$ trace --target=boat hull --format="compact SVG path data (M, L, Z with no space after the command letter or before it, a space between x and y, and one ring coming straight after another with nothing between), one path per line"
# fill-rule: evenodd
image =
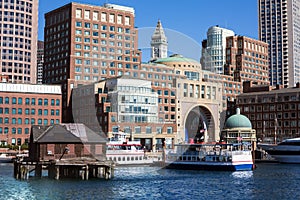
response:
M189 162L191 163L185 162L173 162L171 163L166 163L166 164L165 168L170 169L192 170L202 170L221 171L249 171L253 169L253 163L244 163L236 164L224 162L217 163L205 162Z
M259 145L259 147L266 151L272 157L277 161L281 163L291 163L291 164L295 163L300 163L300 146L279 145Z
M11 158L0 158L0 163L12 163L13 161L13 159Z

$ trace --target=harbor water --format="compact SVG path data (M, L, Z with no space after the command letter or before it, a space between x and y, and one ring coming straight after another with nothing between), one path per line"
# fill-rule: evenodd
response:
M47 177L37 178L30 177L28 181L21 181L13 178L13 164L0 164L0 199L24 199L28 200L33 199L42 200L47 199L51 200L58 199L161 199L256 199L268 199L272 200L281 199L298 199L300 195L299 185L300 181L300 165L288 164L269 163L267 164L257 164L257 168L253 171L233 172L193 171L171 170L161 169L158 167L138 166L132 167L118 167L115 171L115 178L111 180L95 179L85 181L72 179L56 180L48 179Z

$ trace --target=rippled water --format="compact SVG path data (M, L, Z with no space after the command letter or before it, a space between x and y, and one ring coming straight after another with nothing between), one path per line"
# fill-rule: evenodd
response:
M300 165L268 164L258 164L258 168L254 171L240 172L226 172L192 171L170 170L161 169L157 167L147 167L143 166L137 167L121 167L116 169L114 179L108 181L100 179L95 179L87 181L77 180L52 180L45 177L39 179L31 178L27 181L18 181L13 178L13 164L0 164L0 199L63 199L213 199L290 199L298 199L300 195L299 185L300 181Z

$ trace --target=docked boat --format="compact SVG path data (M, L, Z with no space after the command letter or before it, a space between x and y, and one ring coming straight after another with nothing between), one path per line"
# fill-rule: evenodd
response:
M10 163L14 161L12 160L16 157L12 156L8 155L10 154L5 153L1 153L0 156L0 163Z
M166 152L165 164L166 168L173 169L198 170L209 170L232 171L245 171L253 169L253 161L251 148L251 144L244 144L239 144L179 144L175 145L176 151Z
M257 146L265 151L272 157L279 162L284 163L300 163L300 138L293 138L291 139L287 139L277 144L258 144Z
M107 160L111 160L115 162L117 166L118 165L136 165L151 164L161 158L157 157L149 157L139 141L129 141L127 137L126 133L118 132L120 133L114 133L114 135L109 141L107 144L106 155Z

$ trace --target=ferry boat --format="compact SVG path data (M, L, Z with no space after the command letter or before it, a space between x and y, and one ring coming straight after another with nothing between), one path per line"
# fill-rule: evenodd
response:
M277 144L258 144L257 146L262 149L266 151L269 155L279 162L284 163L300 163L300 138L294 138L290 139L287 139Z
M144 164L149 165L153 163L153 162L162 159L159 157L151 157L147 155L146 150L147 149L143 148L139 141L129 141L127 137L126 133L118 132L119 133L114 133L112 139L111 137L109 141L107 144L106 156L107 160L111 160L115 162L116 165L142 165Z
M166 153L165 163L165 167L169 169L174 169L197 170L208 170L231 171L242 171L253 170L254 166L252 155L251 146L250 144L200 144L178 144L174 146L177 148L176 152L171 151Z

